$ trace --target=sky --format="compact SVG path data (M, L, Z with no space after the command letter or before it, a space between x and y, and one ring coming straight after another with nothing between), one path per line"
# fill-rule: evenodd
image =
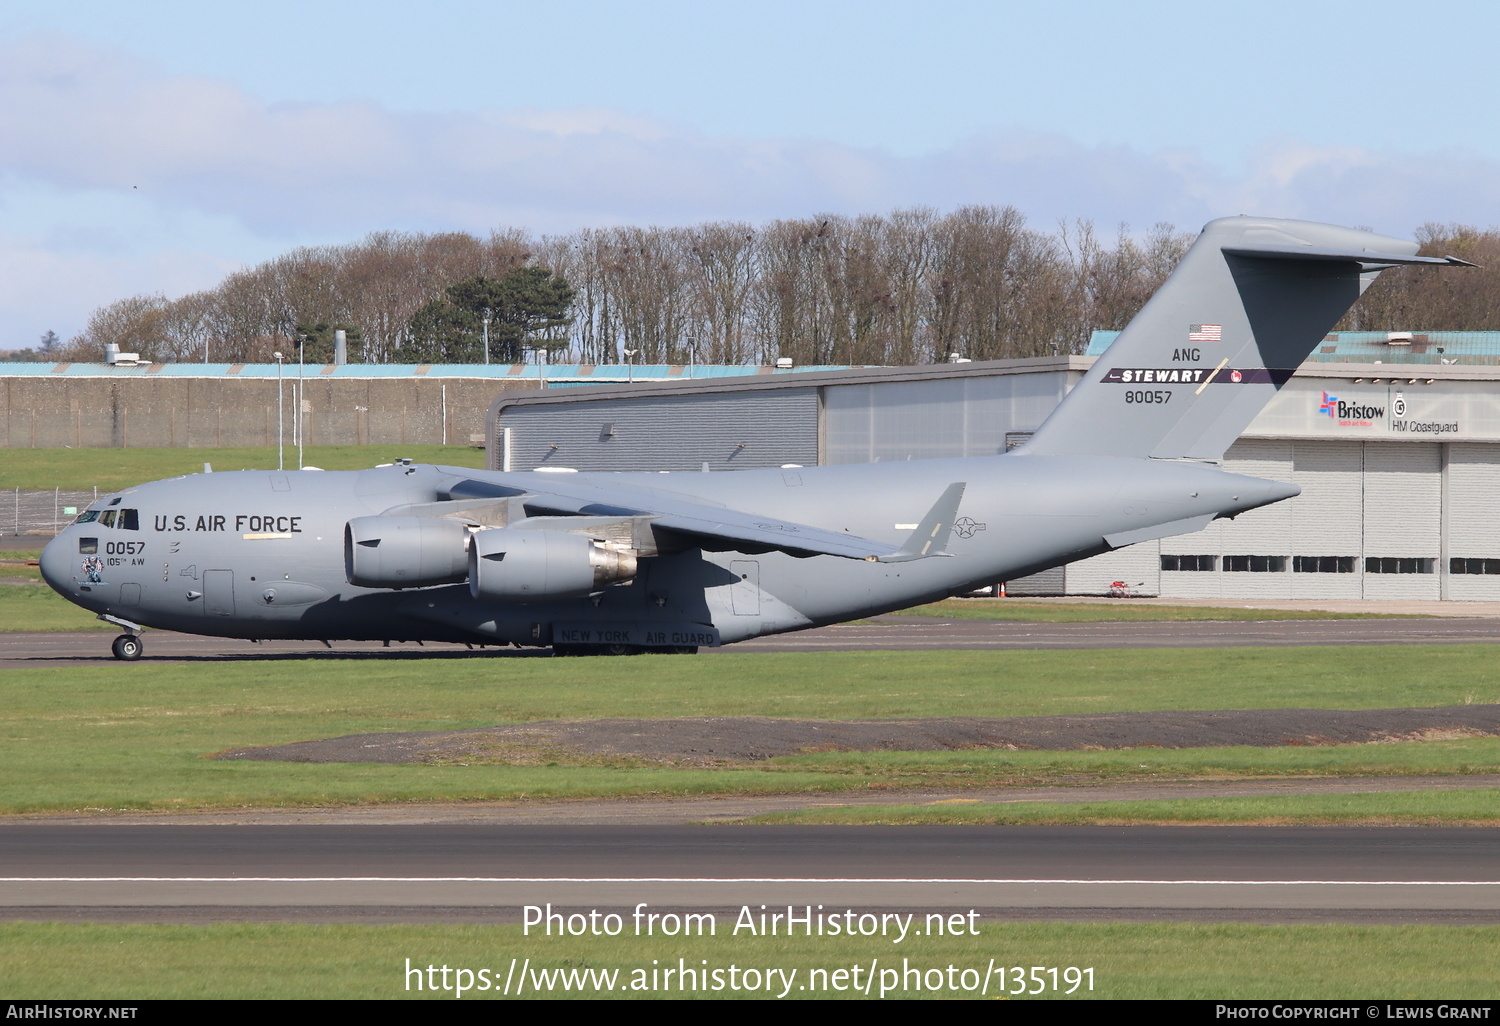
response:
M45 330L72 337L96 307L143 292L178 297L297 246L353 242L376 230L564 232L588 226L745 221L979 204L1014 205L1040 230L1077 218L1142 232L1160 221L1191 229L1235 212L1331 221L1407 236L1426 222L1500 225L1500 77L1491 72L1500 5L1466 0L1198 2L781 0L426 1L263 0L256 4L5 0L0 7L0 350L33 346Z

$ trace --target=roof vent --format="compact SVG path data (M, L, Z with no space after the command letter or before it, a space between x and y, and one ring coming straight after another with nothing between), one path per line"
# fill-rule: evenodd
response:
M1387 335L1386 345L1395 346L1401 345L1410 346L1413 340L1413 336L1411 332L1389 332Z
M138 353L129 353L121 352L119 345L115 343L108 343L105 347L105 363L110 366L130 366L149 365L151 361L142 361Z

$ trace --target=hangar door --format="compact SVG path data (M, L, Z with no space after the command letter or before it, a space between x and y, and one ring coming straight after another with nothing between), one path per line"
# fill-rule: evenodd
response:
M1500 446L1490 444L1448 443L1446 529L1447 536L1446 563L1441 569L1447 571L1445 598L1468 601L1500 601L1500 503Z
M1391 599L1438 600L1441 596L1440 572L1442 492L1441 446L1430 443L1369 443L1364 444L1364 502L1363 597L1367 599Z
M1284 503L1290 514L1290 545L1288 573L1289 597L1300 599L1359 599L1363 597L1364 505L1364 443L1357 441L1322 440L1293 442L1293 470L1290 481L1302 488L1302 494Z

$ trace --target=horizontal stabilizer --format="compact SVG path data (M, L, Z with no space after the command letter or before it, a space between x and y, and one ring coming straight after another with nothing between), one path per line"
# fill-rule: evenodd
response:
M1476 265L1452 256L1429 257L1395 253L1302 246L1237 245L1223 247L1222 251L1230 255L1271 259L1288 259L1317 261L1350 262L1385 265L1417 265L1421 264L1472 267Z

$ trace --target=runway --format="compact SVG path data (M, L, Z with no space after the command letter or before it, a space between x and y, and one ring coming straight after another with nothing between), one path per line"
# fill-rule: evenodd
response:
M1128 649L1159 648L1277 647L1316 645L1463 644L1500 643L1500 618L1447 618L1090 623L1044 624L917 617L884 616L865 623L837 625L752 640L699 653L855 651ZM329 648L317 641L248 641L205 637L150 630L144 634L146 660L184 662L242 660L379 658L384 659L524 658L551 657L548 649L477 648L437 643L423 645L336 641ZM110 654L110 631L0 633L0 668L118 664Z
M518 920L525 904L627 911L642 903L656 910L822 905L827 909L977 909L989 918L1160 914L1219 919L1313 917L1338 920L1500 922L1500 829L1060 827L1008 828L520 826L460 824L373 826L66 825L11 822L0 827L0 904L9 918L68 913L121 918L221 918L239 913L297 920L333 906L392 918Z

